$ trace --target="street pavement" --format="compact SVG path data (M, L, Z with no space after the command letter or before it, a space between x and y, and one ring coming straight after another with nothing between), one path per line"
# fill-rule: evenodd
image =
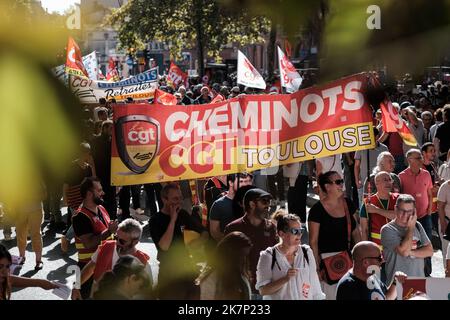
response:
M68 267L77 263L77 255L73 239L68 252L65 256L60 249L60 241L61 233L56 233L48 229L47 223L42 224L43 246L43 255L42 260L44 264L42 269L38 271L34 271L35 261L35 257L31 247L31 242L28 241L26 256L26 262L20 270L16 270L14 274L26 277L46 279L63 283L65 283L67 278L71 276L71 272L68 273ZM54 295L51 290L47 291L40 288L27 288L23 289L14 289L10 300L62 300L58 296ZM150 255L154 283L156 283L158 269L156 257L157 253L156 248L151 239L147 222L143 222L144 230L142 239L138 246L139 249ZM19 255L15 237L15 228L13 228L13 239L10 241L4 241L3 230L0 231L0 237L2 244L8 247L12 255ZM62 208L62 212L66 213L66 208Z
M35 261L34 260L34 254L31 250L31 242L28 243L26 255L26 261L22 268L13 273L17 275L34 278L42 278L54 281L65 283L70 274L67 269L71 265L76 265L77 257L73 239L67 254L62 254L60 247L60 241L61 233L56 233L48 229L47 223L44 223L42 227L43 241L43 256L42 260L44 264L43 269L38 271L34 270ZM11 298L13 300L62 300L58 296L54 295L51 291L47 291L40 288L27 288L23 289L14 289ZM138 248L150 255L154 283L156 283L158 268L158 264L156 259L157 251L155 245L151 239L147 222L143 222L144 230L142 238ZM445 277L441 251L435 251L434 255L432 259L433 270L432 277ZM18 255L18 249L16 245L15 234L13 230L13 240L9 241L4 241L3 230L0 230L0 237L2 243L10 249L10 253L14 255ZM308 236L306 232L302 238L303 243L307 243ZM64 214L67 208L62 208Z

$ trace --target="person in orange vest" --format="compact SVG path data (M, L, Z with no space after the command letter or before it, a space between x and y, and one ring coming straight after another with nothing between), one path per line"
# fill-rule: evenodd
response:
M359 213L362 232L362 240L367 240L372 241L381 246L381 227L391 220L395 218L395 204L399 194L390 192L393 184L393 180L390 174L385 171L381 171L375 175L375 184L378 191L374 194L369 196L365 202L362 205Z
M119 258L127 255L131 255L137 258L144 265L151 281L152 275L151 268L148 262L150 258L147 254L137 249L136 247L139 242L142 235L142 226L134 219L128 218L120 223L114 240L108 240L103 242L92 256L90 262L82 269L80 279L81 284L87 281L92 275L94 280L91 292L94 293L98 286L99 281L106 272L111 271L119 259ZM72 289L72 299L75 300L81 299L80 290L76 289ZM151 285L148 291L151 292Z
M103 240L110 239L113 234L117 231L118 225L117 220L111 221L107 211L102 205L104 193L99 179L94 177L89 177L84 179L80 186L80 192L83 199L83 203L75 213L72 218L72 223L75 235L75 242L78 253L78 265L81 270L87 265ZM81 286L81 294L83 298L88 298L93 279L92 277Z

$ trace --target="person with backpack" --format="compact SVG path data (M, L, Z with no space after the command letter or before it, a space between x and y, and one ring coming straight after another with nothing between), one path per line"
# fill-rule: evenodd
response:
M321 300L325 299L325 295L322 291L318 275L316 269L316 263L312 249L306 245L301 245L302 228L298 216L291 214L282 214L277 216L277 233L281 241L274 246L261 251L256 273L257 280L256 287L265 300Z

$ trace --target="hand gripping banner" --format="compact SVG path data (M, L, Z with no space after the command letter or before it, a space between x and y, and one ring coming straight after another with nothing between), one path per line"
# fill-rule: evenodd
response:
M184 106L170 105L131 104L114 106L114 129L112 143L112 185L128 185L201 178L245 171L249 172L268 167L293 163L326 156L358 150L374 148L375 144L372 127L372 112L364 97L367 80L366 74L358 74L318 87L310 88L286 95L247 95L213 104Z

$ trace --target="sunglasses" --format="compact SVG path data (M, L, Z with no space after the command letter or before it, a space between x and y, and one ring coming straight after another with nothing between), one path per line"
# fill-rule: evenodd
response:
M334 181L330 181L330 183L334 184L333 183L337 185L341 185L345 182L344 181L343 179L338 179Z
M286 231L287 232L288 232L292 234L293 235L303 234L301 233L303 232L302 228L291 228Z

